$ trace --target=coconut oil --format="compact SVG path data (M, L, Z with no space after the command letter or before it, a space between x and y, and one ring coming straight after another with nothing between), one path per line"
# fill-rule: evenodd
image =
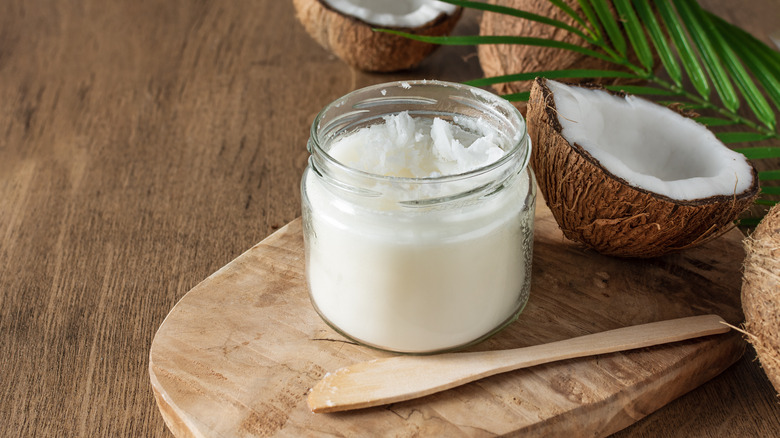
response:
M528 162L530 146L522 116L509 104L487 92L462 85L433 81L422 81L378 85L354 92L326 107L313 123L309 149L312 155L302 183L306 269L311 301L322 318L338 332L363 344L382 349L410 353L430 353L462 347L484 339L514 320L523 309L529 294L535 191Z

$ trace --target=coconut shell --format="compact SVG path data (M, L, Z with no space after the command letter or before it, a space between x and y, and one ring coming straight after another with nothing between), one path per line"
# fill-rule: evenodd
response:
M388 72L408 69L418 66L438 45L416 41L396 35L373 31L376 26L351 16L345 15L331 8L319 0L293 0L298 19L313 39L326 49L351 66L361 70L375 72ZM438 36L450 34L462 14L462 8L458 8L452 15L442 14L428 24L418 28L392 28L419 35Z
M544 79L537 79L531 90L527 119L529 135L533 145L531 163L536 175L539 189L566 237L590 247L603 254L627 257L653 257L684 249L708 241L733 227L733 221L751 204L758 194L758 179L754 168L752 187L745 192L731 196L720 196L690 201L678 201L632 186L627 182L603 169L589 153L577 144L570 144L562 135L553 96Z
M569 69L626 70L611 63L571 51L556 48L519 45L503 45L486 44L477 46L480 64L486 77L527 72ZM484 13L480 25L480 35L515 35L555 40L593 49L596 47L583 42L581 38L565 30L531 21L496 13ZM580 27L569 15L563 12L551 2L532 0L489 0L488 3L511 7L558 20L576 28ZM527 91L531 88L532 80L497 84L492 87L500 94L518 93ZM642 83L642 81L619 78L582 78L580 82L612 84ZM581 9L577 0L563 0L566 4L579 13ZM516 107L525 112L525 102L517 102ZM636 60L632 52L628 58Z
M765 216L751 235L744 242L746 254L741 295L743 311L745 315L745 329L748 334L748 341L753 344L763 369L777 392L780 394L780 205L776 205Z

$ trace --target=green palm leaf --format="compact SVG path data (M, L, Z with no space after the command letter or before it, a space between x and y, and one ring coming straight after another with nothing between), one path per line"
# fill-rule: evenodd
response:
M758 172L759 180L760 181L776 180L780 180L780 170L769 170L765 171L762 171Z
M780 54L743 30L704 10L693 0L578 0L579 12L562 0L548 1L574 20L574 26L555 19L512 8L466 0L442 0L462 7L502 14L565 30L581 38L582 45L514 35L435 37L421 36L395 31L385 31L421 41L444 45L509 44L549 47L580 53L612 64L616 68L603 70L573 69L524 72L468 81L470 85L485 86L508 82L528 81L536 77L581 79L600 78L645 79L648 85L609 85L607 89L641 95L655 96L658 103L703 111L704 116L696 117L697 121L709 127L731 127L728 131L715 133L722 142L732 144L780 139L778 131L776 110L780 109ZM751 160L780 159L780 146L734 147ZM780 170L764 170L759 173L759 181L780 181ZM503 96L510 101L527 101L530 92L524 91ZM765 195L780 195L780 186L765 187L761 191ZM685 75L695 91L683 89ZM652 71L657 58L664 73ZM768 204L777 202L764 199L760 203ZM743 116L748 107L752 116ZM744 103L742 114L737 112Z
M502 96L502 97L511 102L525 102L529 100L530 96L530 91L525 92L506 94Z
M611 12L606 0L590 0L592 6L597 16L604 28L617 53L624 59L626 56L626 43L623 34Z
M578 14L567 4L561 0L550 0L550 2L572 18L590 33L593 38L598 38L598 36L593 30L589 28L587 24L582 17ZM450 0L442 0L447 2Z
M758 172L758 180L761 181L769 181L780 180L780 170L763 170L765 171Z
M614 4L618 12L620 19L625 27L630 42L641 64L648 72L652 69L653 63L653 56L649 45L645 37L645 33L635 11L631 6L630 0L614 0Z
M734 148L734 150L743 154L749 159L759 159L776 158L780 158L780 147L746 147L744 148Z
M624 92L629 94L667 96L681 96L682 92L666 89L653 87L634 85L608 85L603 88L613 91Z
M539 77L544 77L552 79L571 78L624 78L639 79L640 77L632 73L621 71L595 70L587 69L568 69L566 70L553 70L529 72L476 79L464 82L467 84L480 87L500 83L520 81L529 81Z
M725 65L726 69L733 79L744 98L759 120L771 128L774 127L776 121L775 116L766 100L741 63L736 54L729 45L723 36L715 29L714 25L711 21L707 20L705 15L703 22L706 34L713 43L714 50Z
M533 37L477 35L473 36L433 36L419 35L396 30L382 29L374 29L377 31L402 36L406 38L418 41L442 45L467 45L490 44L512 44L545 47L550 47L577 52L584 55L607 61L612 60L608 56L587 48L573 44L559 41Z
M491 4L464 0L442 0L448 3L462 7L503 14L532 21L562 29L586 39L588 38L582 31L559 20L505 6ZM586 24L582 22L583 27Z
M748 218L740 219L739 224L745 227L753 228L757 226L760 223L761 219L760 217L752 217Z
M707 116L702 117L696 117L696 121L707 126L713 127L718 126L727 126L734 125L738 124L738 122L731 120L723 118L717 117L705 117Z
M645 0L612 0L616 10L640 65L635 65L626 58L628 48L619 24L613 15L606 0L578 0L581 10L579 14L560 0L549 1L576 20L593 38L562 22L513 8L463 0L443 0L449 3L495 13L500 13L550 26L566 29L592 45L587 47L559 41L511 35L438 37L413 35L397 31L385 31L421 41L446 45L497 44L514 44L549 47L572 51L615 64L632 72L634 77L646 79L658 86L642 88L622 87L624 91L639 94L673 96L690 106L716 111L718 117L746 126L764 136L743 137L752 142L754 138L780 138L776 130L776 117L764 94L768 94L773 104L780 108L780 55L745 32L703 10L693 0L655 0L651 3ZM655 51L672 83L648 71L653 56L646 35L651 39ZM766 129L737 113L741 95L758 120ZM681 88L682 78L680 62L699 96L693 95ZM712 87L717 91L723 106L718 106L709 98ZM501 78L495 78L490 83L508 82L522 79L508 75ZM549 72L536 72L541 76L575 78L571 70L563 76L554 76ZM736 41L750 47L749 51L735 49ZM724 28L737 37L727 39L721 36ZM709 126L721 126L729 123L710 120ZM614 76L583 76L578 78ZM741 137L725 135L727 139ZM670 45L664 35L669 35Z
M587 25L598 41L603 41L603 36L599 22L594 12L586 0L578 0L581 8L588 22Z
M712 80L714 86L725 106L732 111L736 111L739 106L739 100L729 78L729 77L721 63L713 45L705 31L701 18L701 14L697 14L697 10L693 6L694 3L687 0L674 0L678 13L686 27L691 38L698 50L703 60L703 66Z
M732 50L740 55L741 59L745 64L753 73L764 88L768 96L772 98L776 108L780 109L780 69L780 65L775 65L772 61L773 56L779 52L771 51L763 60L760 53L767 47L755 47L756 42L753 37L737 27L712 14L708 14L708 18L714 25L718 33L730 35L729 42Z
M644 24L647 32L656 48L656 52L659 56L661 62L669 76L678 87L682 87L682 72L673 52L668 45L666 37L655 15L652 10L650 3L646 0L634 0L634 5L639 18L636 22ZM626 17L625 20L631 20L631 17Z
M754 132L720 132L716 134L719 140L725 143L735 143L750 142L761 141L766 140L772 138L772 136L760 133Z
M678 100L658 100L657 103L666 106L678 105L682 107L682 109L689 110L704 110L710 108L711 104L704 102L693 103L689 102L681 102ZM740 122L735 122L736 125Z
M688 39L682 24L677 19L674 9L668 0L656 0L655 4L673 43L678 52L683 65L692 83L701 96L705 98L709 96L711 88Z

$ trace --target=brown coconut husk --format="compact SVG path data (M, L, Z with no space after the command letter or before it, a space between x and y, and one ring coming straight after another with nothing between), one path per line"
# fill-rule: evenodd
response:
M574 52L557 48L516 45L500 45L487 44L477 46L480 64L486 77L526 72L571 69L588 69L629 71L624 68L611 63ZM480 28L480 35L515 35L555 40L594 49L594 46L583 43L581 38L565 30L527 20L501 14L485 12L482 17ZM579 26L573 18L563 12L551 2L532 0L489 0L488 3L511 7L555 19L579 29ZM496 92L500 94L518 93L528 91L531 87L533 81L520 81L492 85ZM604 85L631 84L643 83L646 81L621 78L582 78L577 81L583 83L599 83ZM566 4L579 13L581 9L577 0L563 0ZM524 114L526 110L526 102L516 102L515 104ZM632 51L628 58L635 62L636 58Z
M351 16L345 15L331 8L319 0L293 0L298 19L313 39L326 49L351 66L361 70L373 72L389 72L415 68L432 52L439 46L412 40L399 36L371 30L378 27ZM440 14L437 18L425 25L417 28L392 28L398 30L419 35L438 36L450 34L462 14L462 8L458 8L452 15Z
M531 92L527 119L529 135L533 145L531 163L536 175L539 189L566 237L590 247L603 254L627 257L655 257L701 244L733 228L733 222L739 214L749 207L758 194L758 179L754 168L752 187L744 193L690 201L678 201L632 186L627 182L603 169L591 155L577 144L571 144L563 137L553 96L544 79L535 80Z
M775 205L765 216L751 235L743 241L746 252L741 296L743 312L745 316L745 329L748 334L746 339L753 344L762 367L776 391L780 394L780 205Z

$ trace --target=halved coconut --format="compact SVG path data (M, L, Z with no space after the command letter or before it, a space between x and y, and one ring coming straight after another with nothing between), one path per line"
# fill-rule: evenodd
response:
M463 9L453 5L433 0L293 0L298 18L310 35L323 47L350 65L364 71L387 72L408 69L416 66L438 46L432 44L415 41L395 35L374 31L373 28L390 28L421 35L446 35L451 32L461 15Z
M478 55L480 64L486 77L526 72L554 70L576 69L614 70L614 64L576 52L550 47L543 47L512 44L484 44L478 46ZM566 30L498 13L484 13L481 20L480 35L512 35L532 37L553 40L579 45L592 49L597 48L586 43L578 36ZM550 2L534 0L489 0L488 3L511 7L558 20L576 28L580 27L572 17ZM492 87L500 94L520 93L531 89L532 81L513 82L496 84ZM642 81L619 78L586 78L578 82L593 82L605 84L615 84L638 83ZM581 8L578 0L564 0L562 1L581 15ZM526 102L518 102L514 104L524 113ZM636 60L633 50L629 55L630 59Z
M763 369L776 390L780 395L780 205L776 205L765 216L752 234L745 241L746 258L744 265L743 283L741 292L742 306L745 316L745 329L748 333L748 340L753 344Z
M706 127L667 108L637 97L586 87L566 85L556 81L537 79L532 87L528 110L528 131L533 144L532 163L540 190L565 236L591 247L604 254L632 257L653 257L701 243L719 235L733 226L733 220L750 205L759 193L756 170L742 155L727 148Z

